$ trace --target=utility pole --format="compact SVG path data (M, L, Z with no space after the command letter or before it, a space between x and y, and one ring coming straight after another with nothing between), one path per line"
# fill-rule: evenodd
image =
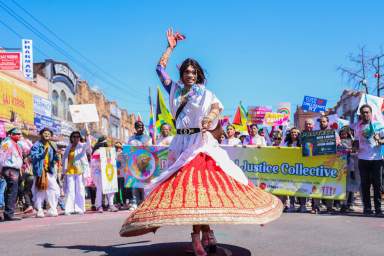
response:
M384 55L383 53L382 55L376 56L371 59L371 66L374 68L375 72L374 76L376 80L376 82L377 96L380 97L380 93L383 88L384 90L384 86L382 86L381 80L381 76L382 76L380 72L381 72L381 59L382 57L383 59Z

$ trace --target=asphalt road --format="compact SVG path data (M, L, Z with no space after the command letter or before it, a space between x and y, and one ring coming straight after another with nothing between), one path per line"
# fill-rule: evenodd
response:
M81 216L60 216L56 218L46 218L42 219L30 218L15 222L0 222L0 255L32 255L45 256L72 255L93 256L97 255L130 256L144 255L148 256L193 255L188 252L190 238L191 226L164 227L158 230L156 234L148 234L143 236L130 238L121 238L118 233L121 225L129 212L117 212L119 213L88 214ZM220 250L216 255L235 255L244 256L253 255L270 256L274 255L295 256L309 255L314 256L384 256L384 218L365 217L359 216L319 215L289 213L283 215L280 219L263 227L255 225L219 225L213 227L218 241Z

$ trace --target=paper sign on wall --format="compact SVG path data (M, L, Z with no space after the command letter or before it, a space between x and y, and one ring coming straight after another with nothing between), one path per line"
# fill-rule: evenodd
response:
M70 105L69 108L71 115L73 123L81 123L98 122L99 118L95 104L82 104L80 105Z

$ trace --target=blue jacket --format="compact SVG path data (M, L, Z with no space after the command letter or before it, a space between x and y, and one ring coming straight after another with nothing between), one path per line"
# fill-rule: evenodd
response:
M44 165L45 155L44 145L41 141L37 141L32 147L30 153L32 161L32 165L34 176L36 176L40 177L42 174ZM50 159L48 171L49 173L54 174L55 170L54 166L55 162L59 160L56 154L56 149L55 147L51 142L48 148L49 159Z

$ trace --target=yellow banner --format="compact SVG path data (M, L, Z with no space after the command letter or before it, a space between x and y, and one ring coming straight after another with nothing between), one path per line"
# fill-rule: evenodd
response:
M262 189L277 195L286 195L302 197L322 198L344 200L346 193L346 178L347 174L346 163L346 156L330 155L303 157L301 148L285 148L269 147L261 148L223 147L227 152L232 160L242 169L250 180L257 186Z
M7 81L0 79L0 117L8 120L11 118L12 112L15 112L17 117L18 121L23 121L29 124L34 124L34 119L33 98L32 94L26 91Z

